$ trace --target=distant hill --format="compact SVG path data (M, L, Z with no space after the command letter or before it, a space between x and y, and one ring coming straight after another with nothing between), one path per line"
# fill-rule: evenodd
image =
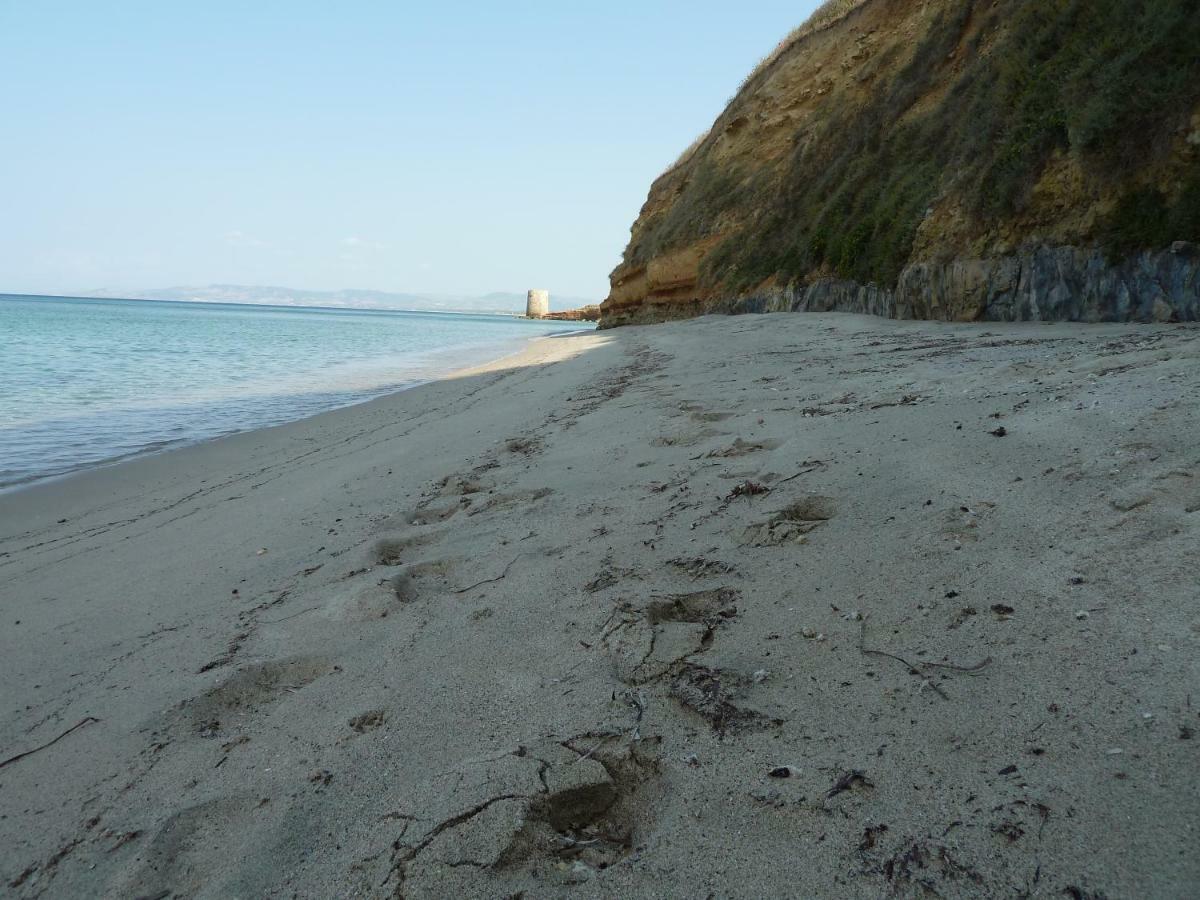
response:
M364 309L397 309L507 314L524 314L526 294L514 292L495 292L480 296L417 294L351 289L332 291L316 291L274 286L254 286L222 284L193 287L186 286L127 291L99 289L86 292L83 296L111 298L291 306L316 306ZM552 310L567 310L591 304L594 300L565 296L557 296L551 293Z

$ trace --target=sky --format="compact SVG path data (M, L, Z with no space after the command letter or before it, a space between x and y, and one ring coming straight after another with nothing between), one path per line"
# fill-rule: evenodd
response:
M818 3L751 0L737 4L699 0L605 0L601 2L432 2L156 0L0 0L0 115L0 293L66 293L221 283L470 295L543 287L560 294L601 300L652 181L717 116L748 72Z

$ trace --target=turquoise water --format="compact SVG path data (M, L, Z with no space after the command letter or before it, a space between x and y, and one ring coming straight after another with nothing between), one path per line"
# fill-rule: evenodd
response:
M565 331L573 326L485 315L35 297L0 295L0 489L154 450L289 421L431 380L452 370L512 353L531 337Z

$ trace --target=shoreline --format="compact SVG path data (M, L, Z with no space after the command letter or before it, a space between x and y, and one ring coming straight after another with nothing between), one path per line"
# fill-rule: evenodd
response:
M394 313L515 318L525 319L524 315L518 312L505 312L497 310L483 311L464 309L414 308L402 307L368 307L309 305L217 300L143 298L133 297L61 295L55 294L25 294L0 291L0 300L7 298L37 300L117 302L210 306L227 306L257 308L286 311L294 310L299 311L312 310L330 312L371 313Z
M108 468L141 459L222 440L238 435L279 427L402 393L436 381L456 377L463 373L521 356L529 345L538 341L584 333L595 329L577 328L522 338L511 351L479 362L443 371L434 369L437 373L404 385L381 388L378 392L367 391L358 399L291 419L249 428L235 429L205 437L158 441L137 450L98 461L82 463L71 469L46 475L37 475L7 484L0 483L0 503L7 496L94 470ZM455 354L453 348L425 354L432 359ZM173 303L185 301L139 301L135 302ZM499 344L491 349L500 350ZM505 342L510 346L516 342Z
M662 895L874 897L930 891L946 896L1181 896L1199 881L1200 782L1196 778L1200 628L1192 560L1200 532L1200 330L1180 326L947 324L833 314L703 318L532 341L518 354L368 402L111 466L0 497L0 680L0 881L13 896L402 896L653 897Z
M127 485L144 482L169 484L175 480L177 470L189 471L215 463L237 462L265 444L274 452L279 445L311 442L310 432L335 433L346 423L352 421L358 411L371 415L401 404L415 393L441 387L452 393L457 380L482 377L514 369L543 367L568 356L568 350L557 343L577 333L546 335L529 338L523 346L510 354L450 372L440 377L354 403L274 425L240 431L129 457L112 463L91 466L11 488L0 489L0 529L7 521L33 517L43 504L65 509L76 504L77 498L100 498ZM0 572L7 555L3 548L4 535L0 532ZM595 332L589 329L577 332L582 335Z

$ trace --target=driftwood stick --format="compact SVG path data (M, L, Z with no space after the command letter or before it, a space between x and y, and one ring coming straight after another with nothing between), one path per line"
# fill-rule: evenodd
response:
M860 629L859 651L866 655L888 658L901 663L907 667L912 675L920 675L920 668L907 660L897 655L882 650L870 649L865 646L867 618L863 617Z
M803 469L790 476L786 477L775 483L777 485L789 482L805 474L808 474L821 468L821 464L818 464L809 468Z
M505 578L515 563L520 559L523 554L517 554L506 566L499 576L492 578L482 580L461 589L458 589L452 592L458 594L462 594L482 585L497 582Z
M100 719L89 716L84 719L46 743L27 751L15 755L0 762L0 768L3 768L24 758L36 753L49 747L56 743L71 733L89 724L99 722Z
M961 666L952 664L931 662L925 662L921 665L926 668L939 668L949 670L974 676L979 674L993 662L992 656L989 656L980 662L972 666Z
M870 649L865 646L867 621L865 616L861 623L859 645L859 651L865 655L887 658L901 663L907 667L910 675L922 677L922 673L920 667L897 655L880 650ZM923 680L922 688L928 687L945 700L950 700L949 696L937 685L927 678Z
M589 758L615 736L611 735L607 735L601 739L601 741L585 754L577 756L576 759L571 762L571 765L581 762Z

